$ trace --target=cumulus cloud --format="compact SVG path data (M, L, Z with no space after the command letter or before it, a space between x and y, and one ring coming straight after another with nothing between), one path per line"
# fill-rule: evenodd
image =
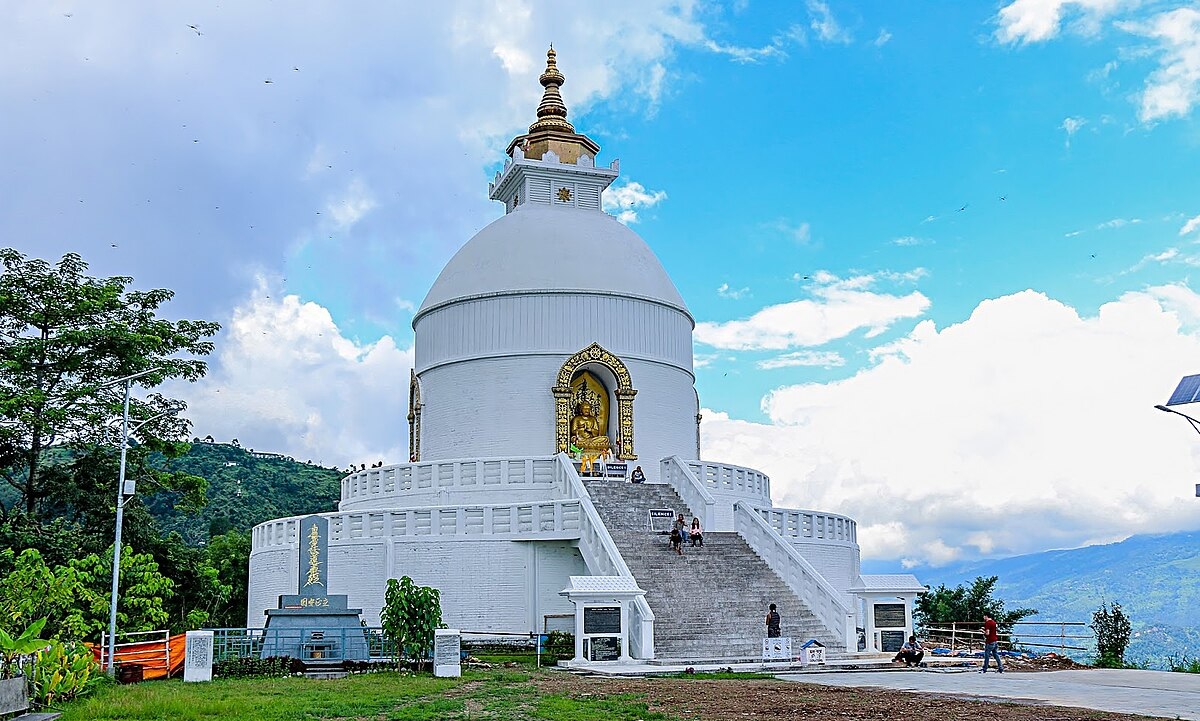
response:
M337 198L330 201L326 207L334 221L340 229L347 229L356 223L377 205L369 190L361 179L355 179L350 184L346 191Z
M649 191L640 183L633 181L627 181L622 185L608 187L602 195L602 205L604 210L614 214L622 223L631 224L639 221L638 211L654 207L668 198L666 191L658 190Z
M738 289L734 289L727 282L718 287L717 292L718 295L723 298L737 300L746 296L750 291L749 287L745 287Z
M844 366L846 361L839 353L830 351L809 351L805 350L784 354L760 361L756 364L758 368L767 370L790 367L814 366L828 368Z
M1186 235L1200 228L1200 214L1186 221L1179 231L1180 236Z
M810 291L814 297L765 307L748 318L723 322L699 322L693 335L697 342L718 348L741 350L785 350L790 348L818 346L861 330L868 338L880 334L897 321L921 316L928 308L930 301L917 290L902 296L870 290L880 278L874 274L842 279L823 271L812 275L813 285ZM890 280L903 279L894 275ZM904 276L910 280L916 276Z
M1134 34L1148 38L1156 44L1155 52L1160 56L1160 67L1147 78L1140 102L1139 117L1145 124L1173 117L1185 117L1200 100L1200 7L1181 7L1173 10L1157 14L1145 22L1119 22L1119 27Z
M1042 41L1056 37L1060 32L1065 15L1071 14L1075 19L1073 25L1076 31L1086 35L1092 35L1099 31L1102 20L1125 8L1136 6L1141 0L1015 0L1000 9L996 19L998 25L996 36L1002 43L1023 42L1028 43Z
M188 402L194 433L224 439L237 438L244 446L287 453L295 457L338 466L382 460L397 462L407 459L407 383L413 363L412 348L399 348L389 335L367 344L346 336L334 322L327 308L294 295L277 296L261 277L253 295L235 310L222 335L208 375L198 383L182 385L172 391Z
M842 381L781 387L762 399L770 423L751 423L706 409L702 428L704 457L757 467L769 473L777 505L843 512L857 518L864 556L935 563L987 554L1006 555L1117 539L1137 532L1160 532L1197 526L1200 511L1190 498L1200 459L1190 431L1153 409L1200 357L1200 295L1182 285L1168 285L1125 294L1088 317L1040 292L1026 291L982 302L966 321L940 329L929 319L878 353L876 364Z

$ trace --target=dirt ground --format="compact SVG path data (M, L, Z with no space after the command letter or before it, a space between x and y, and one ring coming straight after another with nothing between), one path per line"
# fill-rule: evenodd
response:
M772 680L648 678L604 678L579 676L564 673L539 676L535 682L542 691L582 697L632 693L643 695L653 710L699 721L783 721L797 719L822 719L841 721L895 720L902 719L1040 721L1119 721L1149 718L1140 716L1107 713L1086 709L994 702L890 691L881 689L824 687Z

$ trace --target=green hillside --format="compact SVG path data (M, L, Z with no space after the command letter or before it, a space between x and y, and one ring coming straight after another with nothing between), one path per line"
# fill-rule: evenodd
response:
M148 507L166 532L178 531L189 544L195 545L229 530L246 531L259 523L276 518L335 510L340 496L340 478L345 474L337 469L320 467L275 454L255 453L235 445L199 442L193 443L188 453L165 464L170 469L179 470L208 479L207 504L198 514L185 514L172 508L173 499L164 493L149 500Z
M1119 602L1133 623L1134 633L1126 658L1158 665L1168 656L1185 654L1200 658L1200 543L1200 531L1135 536L1118 543L974 562L947 567L911 569L924 584L953 586L973 580L977 576L1000 576L995 595L1012 607L1033 607L1040 613L1030 620L1090 621L1092 612L1104 602Z

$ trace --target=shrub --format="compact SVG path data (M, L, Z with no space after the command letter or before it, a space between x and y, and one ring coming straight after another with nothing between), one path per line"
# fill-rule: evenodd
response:
M108 679L103 673L91 650L83 644L75 642L55 642L37 653L32 682L33 690L32 699L39 706L47 706L67 701L91 692L97 685L105 683Z
M1110 608L1106 603L1094 612L1091 627L1096 636L1097 648L1097 659L1095 665L1104 668L1125 668L1124 654L1131 635L1131 624L1128 618L1123 612L1119 603L1113 603Z
M388 579L384 607L381 614L381 623L385 637L397 648L397 655L420 661L432 652L436 629L443 627L441 616L440 593L436 588L417 586L410 577L404 576L400 580Z
M552 631L548 635L543 652L556 660L569 660L575 657L575 639L572 633L561 631Z
M1178 657L1173 655L1167 658L1167 662L1168 670L1174 672L1200 674L1200 658L1191 658L1185 653Z
M286 656L274 656L266 658L247 657L224 659L213 664L213 676L219 678L284 677L303 671L303 661Z

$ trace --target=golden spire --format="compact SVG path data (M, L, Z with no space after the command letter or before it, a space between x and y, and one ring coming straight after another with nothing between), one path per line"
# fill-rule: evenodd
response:
M529 127L530 134L546 131L556 130L571 133L575 132L574 128L567 120L568 111L560 93L560 88L565 82L565 78L557 68L556 59L556 53L551 45L547 53L547 63L546 68L539 78L539 82L544 88L544 93L541 101L537 109L538 120Z
M568 111L559 89L565 82L565 78L557 67L555 50L551 46L547 53L547 66L538 80L545 90L537 109L537 120L530 126L527 134L515 138L508 147L508 154L512 154L515 147L520 146L525 156L534 159L541 159L547 151L553 151L561 162L575 164L584 153L594 159L599 151L599 146L585 135L578 134L567 119Z

